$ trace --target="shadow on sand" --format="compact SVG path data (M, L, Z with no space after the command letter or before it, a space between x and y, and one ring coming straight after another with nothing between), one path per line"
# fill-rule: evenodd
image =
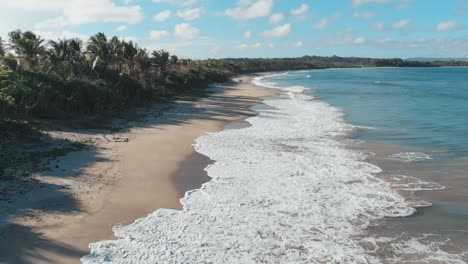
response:
M84 211L80 203L61 186L44 185L29 192L26 201L14 202L16 211L6 210L5 214L0 214L0 263L24 264L29 263L49 263L48 254L74 258L79 262L79 258L89 253L56 241L50 240L32 228L14 222L16 216L20 214L34 214L34 210L49 213L74 213ZM190 123L193 119L200 119L220 121L224 121L228 118L254 115L248 107L258 103L258 98L246 96L226 95L222 93L232 90L236 82L231 82L218 85L213 89L213 93L207 98L203 98L203 105L193 102L184 101L172 103L170 110L154 111L154 115L150 112L150 116L146 116L144 122L132 122L130 127L124 128L123 133L135 128L153 127L157 125L178 125ZM189 190L199 188L202 184L210 179L203 170L207 164L211 163L210 159L196 152L192 157L182 164L181 168L174 177L174 183L178 189L181 197ZM64 158L69 160L67 171L55 170L44 173L48 176L61 178L66 177L75 177L84 168L95 162L104 161L96 150L88 150L69 153ZM0 192L2 185L12 184L12 180L0 180ZM54 144L54 139L48 139ZM25 182L17 184L29 184ZM6 224L2 229L2 223ZM84 134L89 133L83 130Z

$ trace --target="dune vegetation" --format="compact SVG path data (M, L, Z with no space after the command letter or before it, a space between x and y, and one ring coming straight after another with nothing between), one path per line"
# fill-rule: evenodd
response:
M306 56L298 58L259 59L214 59L200 60L182 59L164 50L150 51L131 41L126 41L114 36L109 38L103 32L90 37L86 43L78 39L64 39L47 41L31 31L17 30L9 33L8 40L0 40L0 117L1 127L8 127L4 123L19 122L26 122L33 119L66 120L73 118L89 118L117 113L139 105L171 100L179 95L195 93L201 91L211 83L225 81L231 76L236 74L269 71L308 69L335 67L389 66L435 66L429 63L409 62L398 59L384 59Z
M9 119L45 118L60 119L69 118L75 116L107 113L125 109L133 105L137 105L159 100L167 100L178 94L202 87L213 81L224 81L228 73L219 69L205 67L188 59L181 59L163 50L149 52L131 41L125 41L115 37L109 38L101 32L91 37L86 44L77 39L64 39L47 42L32 32L22 32L18 30L9 33L9 42L0 44L0 112L2 120Z

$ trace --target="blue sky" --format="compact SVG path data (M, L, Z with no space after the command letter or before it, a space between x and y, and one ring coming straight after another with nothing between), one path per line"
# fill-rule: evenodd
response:
M148 49L166 49L183 57L202 58L215 57L287 57L308 55L388 57L468 57L468 0L308 0L235 0L231 1L209 0L0 0L0 35L5 37L7 32L15 29L32 30L48 39L71 37L87 39L89 35L99 32L134 40Z

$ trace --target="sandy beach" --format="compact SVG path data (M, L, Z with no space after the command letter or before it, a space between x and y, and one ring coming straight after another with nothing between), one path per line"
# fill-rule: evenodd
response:
M262 90L250 83L250 76L240 76L231 82L212 87L215 91L211 96L197 101L180 101L164 111L159 108L145 112L146 118L142 121L136 121L128 126L127 131L114 133L95 131L49 132L50 136L64 139L93 141L94 148L70 153L51 164L52 169L35 176L41 187L28 190L6 203L1 204L0 255L0 263L79 263L80 258L89 253L88 245L92 242L113 238L112 227L117 224L129 223L160 208L181 209L179 200L187 190L198 188L209 179L203 170L210 161L207 157L195 152L193 146L195 139L204 134L221 130L227 122L243 119L254 114L250 107L261 102L261 97L271 95L266 91Z

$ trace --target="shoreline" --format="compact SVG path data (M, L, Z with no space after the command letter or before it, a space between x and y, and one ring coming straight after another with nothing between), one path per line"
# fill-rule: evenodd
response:
M129 225L117 227L114 231L119 239L102 241L91 244L92 253L84 258L85 263L100 263L110 259L120 262L130 261L138 256L147 262L161 261L166 263L176 258L182 262L200 262L207 259L211 261L242 258L263 260L283 259L284 256L298 256L301 260L301 253L309 251L317 246L303 242L312 240L316 242L327 241L330 237L321 239L322 233L310 232L308 228L302 235L309 238L301 241L290 238L289 223L295 222L294 229L300 231L303 217L317 225L335 224L340 226L347 223L322 222L322 216L306 217L328 208L328 204L339 205L339 203L329 201L327 188L336 189L327 180L334 181L323 175L318 175L322 170L302 170L310 166L319 167L324 162L322 158L306 158L307 149L311 151L310 157L315 157L322 147L313 137L317 132L320 137L327 135L328 125L341 123L341 115L339 111L320 101L301 98L297 100L306 104L295 103L294 95L302 92L286 87L281 94L289 94L289 99L281 96L268 98L263 104L274 108L270 111L260 111L259 115L247 121L253 125L238 132L223 131L202 137L197 139L197 151L204 154L218 162L207 168L209 175L215 179L203 185L201 190L188 193L183 200L184 208L182 212L167 210L160 210ZM347 185L345 189L360 189L350 193L359 199L372 189L381 188L385 191L389 190L388 186L377 181L363 181L360 174L372 175L378 171L372 165L358 166L362 161L354 155L349 155L344 143L326 141L334 147L331 156L337 155L350 163L357 162L358 173L351 175L345 174L338 178L338 182L351 183L356 185ZM266 172L264 163L273 162L295 165L294 172L283 172L289 177L278 177L276 169ZM302 213L289 212L288 194L296 199L297 193L301 193L297 207L302 208ZM297 119L294 109L303 110L305 105L309 111L323 113L322 120L309 112ZM349 129L344 126L332 128L339 131L330 135L334 139L345 137ZM377 202L377 204L367 203L358 206L357 210L363 210L374 205L384 217L386 209ZM397 207L402 202L399 196L390 192L380 199L394 201ZM252 240L254 244L241 243L235 235L238 228L247 229L238 236ZM282 254L262 254L255 251L265 252L264 244L267 248L278 247ZM265 132L259 123L280 130L279 134ZM267 214L271 218L269 227L264 226L259 218L264 219ZM301 148L301 158L288 154L297 148ZM266 150L262 152L263 137L257 138L259 133L266 136ZM278 194L286 188L285 193L281 195L282 199L277 200L270 194ZM399 207L398 214L407 215L410 211ZM301 129L298 123L309 119L313 119ZM339 171L349 163L341 161L337 166ZM340 241L350 239L345 231L340 237ZM306 201L316 201L326 197L323 203L311 204ZM314 127L318 123L319 131L312 132L308 127ZM279 154L272 154L271 149L280 148ZM317 259L329 259L317 252ZM284 116L287 122L280 118L274 118L275 115ZM271 120L275 125L265 124L265 120ZM361 188L360 185L370 185L371 188ZM159 234L157 238L146 234ZM221 219L229 218L229 224ZM184 235L180 236L181 227L184 231ZM253 249L243 251L246 246ZM310 212L306 211L311 207L315 209ZM286 190L294 185L294 190ZM304 140L309 138L312 133L312 140ZM171 254L162 254L169 250ZM326 210L327 214L335 212ZM252 152L254 156L246 154Z
M46 180L47 186L31 192L9 206L10 211L22 211L23 215L14 215L2 212L2 218L10 218L8 226L0 230L0 263L78 263L82 256L89 254L88 243L113 238L112 225L129 223L160 208L181 209L180 200L188 190L199 187L209 179L203 169L211 162L208 158L196 152L193 146L196 138L209 132L221 131L228 122L245 119L256 114L249 108L262 102L261 98L273 94L250 83L252 75L234 77L232 82L214 85L216 92L206 98L192 102L184 101L178 103L176 107L165 112L149 113L151 118L127 132L116 135L98 135L83 131L86 137L97 137L96 149L70 153L59 159L55 169L37 176L38 180ZM106 142L109 136L121 138L118 142Z
M374 177L388 184L392 191L404 198L408 206L415 209L414 213L401 217L389 216L376 220L363 231L362 238L366 240L366 235L391 238L387 245L385 241L380 241L382 248L391 248L392 241L396 244L408 244L414 239L422 248L427 247L425 252L419 252L424 256L438 258L446 258L452 261L466 260L466 252L468 252L467 239L463 235L466 229L466 200L461 195L467 196L462 191L466 185L462 174L468 164L462 160L451 161L454 166L453 175L447 179L439 179L438 175L448 176L441 170L436 173L428 173L428 169L423 167L429 162L436 163L431 167L435 172L438 165L448 165L443 162L436 162L431 158L420 160L406 160L404 156L402 158L392 157L392 154L421 154L426 155L426 150L413 146L403 146L381 142L377 143L355 138L358 130L370 128L357 126L348 120L342 120L353 128L342 136L337 137L338 141L344 144L348 150L355 151L365 156L362 161L373 166L377 166L381 171L373 173ZM373 251L370 247L371 255L380 258L384 258L393 252L384 250ZM315 99L336 109L345 117L344 109L330 104L321 98L313 95ZM401 241L391 236L396 232L401 232ZM433 243L437 250L432 251L427 245ZM449 218L456 213L457 219ZM283 88L284 84L276 88Z

